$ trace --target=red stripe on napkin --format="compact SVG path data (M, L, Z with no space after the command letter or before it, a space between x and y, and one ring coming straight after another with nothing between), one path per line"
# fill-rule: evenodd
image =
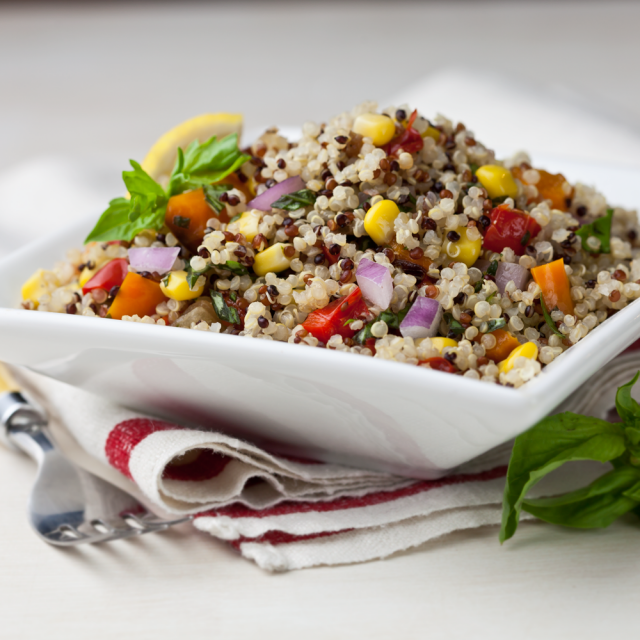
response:
M225 468L232 459L229 457L209 449L201 449L197 459L190 463L182 465L175 465L169 464L165 469L163 473L163 479L175 480L189 482L193 482L210 480L218 476Z
M128 478L133 479L129 469L130 457L136 446L150 434L160 431L183 429L179 425L168 423L163 421L146 418L137 418L118 423L109 434L105 446L105 452L108 462Z
M371 506L411 496L437 488L463 483L488 481L506 476L507 466L501 466L494 469L475 474L462 474L431 481L420 481L400 489L389 491L381 491L358 497L341 497L334 500L323 502L297 502L287 501L266 509L254 510L240 503L235 503L228 506L199 513L195 517L206 517L225 516L233 518L251 517L258 518L285 515L304 512L326 512Z

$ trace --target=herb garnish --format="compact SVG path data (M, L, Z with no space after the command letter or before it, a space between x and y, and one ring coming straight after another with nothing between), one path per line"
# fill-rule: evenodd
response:
M501 329L506 326L506 321L503 317L495 319L491 319L488 323L488 327L485 333L490 333L499 329Z
M608 209L606 215L597 219L590 223L584 225L575 232L582 240L582 248L591 253L610 253L610 238L613 213L613 209ZM587 242L589 237L595 237L600 241L600 245L599 249L594 249L589 246Z
M176 226L187 229L190 225L191 219L188 217L178 216L174 216L173 218L173 222Z
M228 306L222 294L217 291L211 291L212 302L217 315L219 319L232 324L240 324L240 317L236 308Z
M557 336L563 339L567 337L558 330L556 324L552 319L547 309L542 296L540 298L540 303L542 308L543 314L544 319L546 323Z
M206 201L218 216L225 207L224 203L220 201L220 196L228 191L233 187L229 184L214 184L203 186Z
M411 305L407 305L404 309L396 313L389 311L384 311L376 318L364 326L358 333L353 336L353 340L358 344L364 344L367 339L372 337L371 328L375 322L381 321L385 322L390 329L398 329L410 309Z
M164 223L167 203L171 196L221 180L244 164L250 157L241 153L238 147L237 134L233 134L218 141L215 136L203 144L193 141L184 153L178 148L178 157L166 190L142 169L139 163L130 160L133 171L123 171L123 180L131 198L120 197L110 201L109 206L103 213L94 228L86 239L85 243L93 241L105 242L115 240L131 241L137 234L146 229L159 230Z
M209 271L209 267L201 271L196 271L188 264L186 268L187 274L186 278L189 289L193 291L195 289L198 278L203 275Z
M531 233L528 229L523 236L520 241L521 246L526 246L529 241L531 237Z
M449 313L445 313L444 318L449 328L449 332L456 334L463 334L465 330L461 323L454 319L453 315Z
M296 192L284 195L271 204L271 207L290 211L294 211L314 204L316 199L316 194L312 191L308 189L303 189Z
M640 375L639 371L632 380L618 389L616 396L616 407L622 423L612 423L596 418L566 412L545 418L528 431L516 438L509 464L503 500L503 511L500 541L504 542L515 534L522 509L547 522L577 528L605 528L623 514L633 510L637 512L640 504L640 406L631 396L631 390ZM584 488L556 497L526 500L526 493L542 478L565 463L579 460L591 460L611 463L614 468Z
M233 272L235 275L242 276L248 274L248 269L236 261L229 260L225 263L226 268Z
M497 260L496 260L491 261L491 262L487 268L486 273L487 274L492 276L496 275L499 264Z

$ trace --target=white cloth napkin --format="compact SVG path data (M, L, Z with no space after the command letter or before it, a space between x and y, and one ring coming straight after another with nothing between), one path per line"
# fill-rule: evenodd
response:
M95 464L117 470L135 486L152 505L169 514L193 514L195 527L229 543L266 571L284 571L322 565L352 563L383 558L459 529L468 529L500 523L503 486L510 446L502 447L460 468L447 477L431 481L418 480L339 465L282 457L217 431L188 429L128 410L80 390L35 374L24 372L18 373L30 394L52 418L54 431L69 456L82 463L59 435L66 429ZM603 465L583 464L558 471L530 495L552 495L584 486L603 471Z

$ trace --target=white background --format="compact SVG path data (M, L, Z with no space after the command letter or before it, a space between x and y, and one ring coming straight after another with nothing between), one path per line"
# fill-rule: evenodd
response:
M441 74L453 66L466 75L503 74L536 95L554 95L610 118L607 133L583 131L580 155L616 164L640 164L620 133L624 126L632 146L640 127L640 86L638 80L640 7L632 3L378 3L337 4L314 2L279 4L227 4L60 5L0 5L0 172L0 238L7 248L38 234L118 184L113 168L123 167L129 157L140 159L159 133L196 113L223 110L244 112L248 127L325 118L359 101L396 95L425 75ZM62 551L42 545L29 530L23 514L34 472L31 461L0 449L0 634L1 638L150 637L293 638L381 638L540 639L637 635L640 529L631 518L603 532L572 532L541 524L524 525L512 542L500 549L495 528L453 535L383 562L270 576L235 555L231 549L189 528L98 548ZM439 82L428 95L434 113L449 105L462 110L472 129L476 109L490 145L498 135L487 114L510 92L478 98L475 92L437 93ZM52 182L79 180L78 192L64 204L50 184L44 194L29 176L34 167L51 168ZM503 133L500 143L543 140L550 128L534 119ZM44 213L30 220L24 213L35 199Z

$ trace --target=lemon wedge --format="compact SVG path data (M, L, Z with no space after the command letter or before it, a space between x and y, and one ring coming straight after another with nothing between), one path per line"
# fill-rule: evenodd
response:
M197 140L201 143L209 140L212 136L216 136L220 139L234 133L241 135L243 121L242 114L216 113L200 115L183 122L164 134L151 148L141 165L146 172L163 186L167 183L176 160L178 147L185 149L192 141Z

